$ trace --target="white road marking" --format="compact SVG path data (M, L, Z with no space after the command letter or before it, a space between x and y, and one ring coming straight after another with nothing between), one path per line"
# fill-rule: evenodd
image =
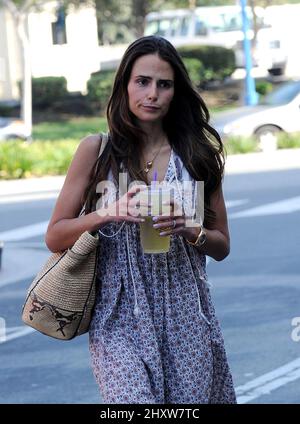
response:
M9 327L5 329L6 334L5 334L0 343L0 345L9 341L22 337L35 331L37 331L36 330L30 327L20 326L18 327Z
M6 241L11 241L22 240L33 237L42 235L46 233L47 228L49 221L45 221L38 223L21 227L11 230L5 231L0 233L0 240L5 242Z
M259 216L274 215L291 213L295 212L300 211L300 196L295 197L276 202L274 202L263 205L257 207L234 213L229 215L229 218L239 218Z
M285 365L278 368L257 378L252 380L245 384L236 388L237 401L239 404L243 404L247 403L264 395L270 394L273 391L285 385L290 382L294 381L300 378L300 357L295 360L290 362Z
M59 192L53 192L51 193L38 193L22 194L14 195L0 196L0 204L4 204L17 203L33 201L37 200L52 199L57 198Z
M245 204L249 202L249 199L240 199L238 200L229 200L225 201L226 207L227 209L238 206Z

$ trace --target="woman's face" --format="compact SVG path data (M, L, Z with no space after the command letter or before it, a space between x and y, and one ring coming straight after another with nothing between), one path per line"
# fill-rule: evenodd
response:
M161 121L168 111L174 94L174 72L170 64L162 59L156 54L148 54L140 57L134 62L127 88L129 103L129 107L131 111L140 121L147 122Z

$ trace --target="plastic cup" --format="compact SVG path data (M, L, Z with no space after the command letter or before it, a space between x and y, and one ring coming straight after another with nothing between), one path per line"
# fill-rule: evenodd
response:
M138 194L141 201L148 203L148 207L141 206L140 210L141 214L145 219L146 222L140 223L140 237L141 243L144 253L161 253L168 252L170 247L170 236L160 236L159 233L163 230L153 228L154 221L153 223L152 217L158 215L170 215L170 205L163 205L162 203L170 200L172 192L171 187L162 187L154 188L149 186Z

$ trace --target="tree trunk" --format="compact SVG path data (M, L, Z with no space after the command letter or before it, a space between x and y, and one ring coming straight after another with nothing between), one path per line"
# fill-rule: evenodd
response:
M27 22L27 14L25 15L21 15L18 21L17 25L17 29L21 44L22 48L22 65L23 73L21 97L21 117L24 122L26 127L31 135L32 131L32 82L31 61L31 57L30 46L26 28Z
M148 12L148 8L149 4L148 0L132 0L132 9L133 13L135 30L135 34L137 38L142 37L144 33L145 17Z

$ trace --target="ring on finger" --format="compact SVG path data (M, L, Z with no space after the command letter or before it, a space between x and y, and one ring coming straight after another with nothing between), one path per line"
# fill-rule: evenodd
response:
M169 226L161 228L162 231L170 231L174 228L172 226Z
M176 226L176 220L173 220L173 224L172 226L168 226L161 229L164 231L169 231L173 230ZM175 226L174 224L175 222Z

